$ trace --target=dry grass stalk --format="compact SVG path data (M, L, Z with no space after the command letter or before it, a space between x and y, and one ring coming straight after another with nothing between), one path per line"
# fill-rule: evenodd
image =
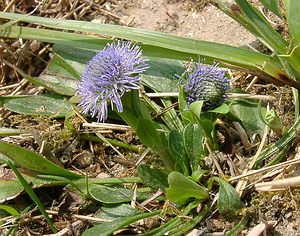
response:
M249 170L251 170L255 164L257 159L260 154L267 139L267 136L269 132L269 128L270 127L266 126L264 132L261 142L258 149L256 153L253 157L251 163L249 165L248 170L244 170L243 174L245 175L248 171ZM242 196L247 185L249 180L250 179L246 178L239 181L236 187L236 190L240 196Z
M267 222L262 222L251 229L247 234L247 236L259 236L263 234L264 236L267 232L267 229L274 226L277 223L273 221L269 221Z
M105 130L110 129L108 130L123 131L125 132L130 131L134 131L134 129L129 126L125 125L112 124L108 123L101 123L94 122L90 123L83 123L83 127L95 128L96 129Z
M275 170L279 170L279 172L282 172L283 168L288 166L297 165L300 163L300 159L298 156L297 158L280 163L275 165L259 169L260 170L251 170L246 173L243 174L238 176L232 177L228 180L231 181L233 181L245 178L250 176L259 174L263 172L269 171L269 170L273 171Z
M299 185L300 185L300 176L295 176L297 177L292 177L284 179L277 180L261 183L255 184L255 187L257 191L275 191L284 190L284 188L289 187L293 187Z

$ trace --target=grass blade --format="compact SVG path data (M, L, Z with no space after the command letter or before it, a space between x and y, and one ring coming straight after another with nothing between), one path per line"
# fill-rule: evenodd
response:
M265 7L271 11L276 15L281 18L282 16L280 10L279 0L260 0L260 1Z
M62 168L53 163L42 156L32 151L30 151L16 145L11 144L0 141L0 152L8 157L12 160L17 164L25 168L41 173L60 176L68 178L80 178L80 176L72 172Z
M170 35L164 33L154 32L146 30L114 25L96 23L80 21L55 19L33 16L25 16L20 14L0 12L0 18L23 21L25 22L37 24L58 29L72 30L84 32L95 33L111 37L116 37L134 41L140 42L146 45L146 50L148 46L153 46L148 48L157 51L164 49L172 50L176 52L193 55L195 59L198 59L198 55L210 58L215 58L222 61L236 65L245 66L253 68L257 68L257 64L262 65L266 61L270 61L278 65L279 65L278 60L266 55L246 49L215 43L197 40ZM8 37L14 30L14 36L22 37L22 30L17 33L17 29L10 26L4 28L2 25L1 33L0 35ZM52 42L57 35L53 32L48 38L52 37ZM26 34L28 38L35 39L33 35ZM84 40L81 35L77 40ZM71 40L76 41L76 37ZM190 58L186 58L186 60L190 60ZM43 35L44 39L47 36Z
M45 218L47 222L51 228L51 229L55 234L57 231L51 219L47 213L43 205L35 193L27 182L24 178L11 161L8 160L8 164L11 169L13 170L17 177L20 182L29 196L39 209Z
M298 1L284 0L284 5L287 19L289 27L289 31L292 35L293 39L295 42L296 46L300 44L300 1Z
M256 162L257 164L266 159L270 157L283 149L290 144L290 143L296 136L299 133L300 129L300 119L297 119L297 120L291 128L276 142L271 145L267 148L262 151L258 158Z
M274 52L275 51L281 54L285 54L287 49L288 45L287 41L277 32L275 31L271 25L261 13L251 5L248 1L242 0L236 0L237 3L242 12L246 15L249 20L249 24L250 23L254 26L257 31L264 39L267 44L268 44L269 48L272 48Z

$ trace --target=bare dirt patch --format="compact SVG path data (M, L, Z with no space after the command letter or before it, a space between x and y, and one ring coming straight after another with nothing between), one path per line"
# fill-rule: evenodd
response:
M129 0L127 1L122 1L129 14L133 20L131 24L134 27L158 31L174 34L180 36L187 37L238 46L246 45L255 40L255 38L229 17L217 9L213 6L208 4L204 1L172 1L166 5L163 4L164 0Z

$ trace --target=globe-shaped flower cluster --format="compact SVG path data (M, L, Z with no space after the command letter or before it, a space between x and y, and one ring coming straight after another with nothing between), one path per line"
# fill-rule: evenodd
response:
M87 64L84 72L82 75L77 91L77 93L81 98L79 105L83 110L83 113L89 114L93 117L97 116L99 121L104 122L107 118L108 111L107 108L109 101L113 110L116 106L118 112L123 112L123 107L121 97L127 92L133 89L139 89L140 78L139 74L145 71L148 67L145 60L141 56L141 50L139 46L135 45L130 42L118 41L107 45L104 49L95 55Z
M192 70L186 70L187 81L184 87L184 89L187 94L187 98L188 106L192 103L196 101L203 101L202 111L204 111L213 109L221 105L225 101L226 95L226 91L230 88L229 84L229 80L225 77L226 70L222 68L219 68L218 63L215 63L212 65L203 64L199 62L190 69Z

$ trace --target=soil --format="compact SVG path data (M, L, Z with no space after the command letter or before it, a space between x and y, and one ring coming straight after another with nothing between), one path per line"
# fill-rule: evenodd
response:
M173 1L164 6L163 0L127 0L125 4L131 17L133 18L132 26L135 27L164 32L180 36L215 42L236 46L242 46L247 45L255 40L255 37L250 34L238 24L222 12L213 6L206 3L206 1L193 1L189 0L181 1Z

